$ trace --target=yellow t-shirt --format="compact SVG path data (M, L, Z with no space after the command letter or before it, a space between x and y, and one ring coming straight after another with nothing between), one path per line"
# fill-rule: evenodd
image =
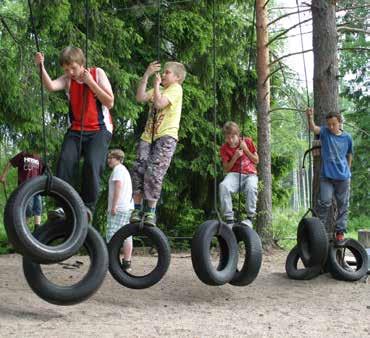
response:
M183 93L181 84L175 83L166 88L161 88L162 95L166 97L170 103L166 107L161 110L157 111L155 115L154 140L164 136L170 136L178 140L178 133L181 115ZM151 144L152 139L153 125L153 106L154 105L150 104L149 116L143 133L141 139ZM154 90L152 89L146 93L151 96L150 102L152 101Z

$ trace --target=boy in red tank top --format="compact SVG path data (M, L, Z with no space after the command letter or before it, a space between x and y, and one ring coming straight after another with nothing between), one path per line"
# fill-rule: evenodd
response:
M69 128L64 138L58 163L56 176L76 187L74 180L75 172L81 155L84 159L81 189L81 196L86 206L93 211L98 197L100 181L106 162L107 153L113 130L112 120L109 111L113 107L114 97L110 83L102 68L85 68L86 59L80 48L70 46L61 51L59 62L64 71L63 75L54 80L50 78L44 66L44 55L36 52L35 62L41 69L43 84L48 91L65 91L69 102ZM82 149L79 149L82 136Z

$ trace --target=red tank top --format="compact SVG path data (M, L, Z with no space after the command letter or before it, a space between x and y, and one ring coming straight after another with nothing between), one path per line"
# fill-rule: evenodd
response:
M106 129L112 132L113 128L110 113L107 107L103 105L97 98L88 86L71 79L69 91L69 111L70 129L76 131L80 131L82 126L83 131L97 131ZM95 81L97 81L96 68L90 68L89 71ZM82 111L84 103L84 95L86 95L86 100L85 111L83 115L83 122L82 119Z

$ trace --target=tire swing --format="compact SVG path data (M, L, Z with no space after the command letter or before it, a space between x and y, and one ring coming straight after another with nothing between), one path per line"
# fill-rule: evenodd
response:
M114 279L123 286L133 289L143 289L148 288L158 283L164 276L168 270L171 258L171 250L169 242L166 236L159 228L147 225L142 222L138 223L131 223L124 226L114 234L108 245L109 259L109 270ZM144 236L151 240L151 244L157 251L158 260L154 268L149 272L143 275L134 275L121 266L120 251L125 240L131 236ZM161 3L158 1L157 22L158 27L157 44L157 60L160 60L161 36L160 23L161 7ZM152 145L154 140L154 131L155 123L152 124Z
M52 263L61 261L70 257L77 252L82 245L86 238L88 230L88 224L85 206L77 193L69 184L51 175L50 169L46 167L47 176L36 177L26 181L17 188L11 195L6 205L4 215L4 221L9 240L16 250L23 255L27 256L36 262L41 263ZM51 247L38 241L31 233L26 224L26 208L30 200L37 194L41 194L54 197L67 209L65 211L71 220L73 229L70 235L65 242L57 246ZM46 150L46 134L45 119L44 96L41 72L41 67L40 65L41 101L41 105L43 121L44 162L47 164ZM37 33L35 27L30 0L28 2L33 33L35 38L36 48L40 52Z
M289 278L297 280L309 280L319 275L321 271L321 267L320 265L316 265L312 267L308 267L304 266L303 268L298 269L298 263L301 258L300 255L299 251L297 246L295 246L289 253L286 260L285 269L287 274Z
M235 273L232 279L229 283L235 286L244 286L248 285L253 282L256 278L260 270L262 262L262 244L260 238L256 232L251 228L247 226L240 224L236 224L232 227L236 238L237 244L243 243L245 248L244 262L240 270L237 268Z
M329 250L328 259L328 269L332 276L336 279L344 281L356 281L362 278L367 274L368 270L368 257L367 253L365 249L361 244L361 243L353 239L348 239L341 245L335 245L335 243L331 243Z
M123 286L133 289L143 289L151 287L160 281L166 273L170 265L171 251L168 240L164 233L159 228L149 226L139 223L132 223L124 226L114 234L108 245L109 259L109 270L114 279ZM138 276L133 274L122 268L120 257L120 251L125 240L131 236L145 236L150 239L153 247L157 250L158 258L156 265L148 274Z
M78 194L70 185L58 178L44 175L26 181L15 190L10 196L5 208L4 219L5 228L10 242L19 253L39 263L53 263L62 261L70 257L76 253L84 243L88 230L88 226L87 217L84 204ZM46 243L40 242L31 232L26 223L26 208L30 200L37 194L47 195L56 198L63 207L72 230L64 242L56 246L50 246ZM53 227L53 222L48 224Z
M234 234L231 228L222 221L217 208L217 179L215 176L214 181L214 209L218 219L216 220L209 220L201 224L193 236L191 246L191 257L194 270L200 280L207 285L222 285L231 281L237 268L238 256L238 245ZM215 23L215 0L212 1L213 9L213 20L212 24L213 38L212 50L213 54L213 106L214 128L214 171L217 172L216 145L217 116L216 97L216 66ZM217 239L220 251L218 266L213 265L210 251L213 237Z
M87 252L90 258L90 266L88 271L82 279L75 284L66 286L58 285L50 281L45 275L41 268L40 264L34 262L27 256L23 256L23 267L24 275L28 284L31 288L39 297L48 302L57 305L73 305L81 302L92 296L102 284L108 269L108 254L106 245L103 239L98 232L91 226L89 226L86 240L83 245ZM57 240L64 239L71 231L71 227L67 224L65 220L58 220L51 223L46 223L36 230L35 235L41 243L50 244Z
M299 252L301 258L306 267L312 267L318 265L324 265L327 258L328 252L328 240L325 227L322 223L319 218L315 217L303 217L298 225L297 236L297 245Z

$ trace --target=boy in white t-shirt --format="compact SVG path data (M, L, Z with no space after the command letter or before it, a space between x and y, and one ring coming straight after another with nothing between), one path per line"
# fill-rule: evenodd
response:
M107 162L108 160L108 166L113 170L109 180L108 203L108 214L106 239L108 243L116 232L125 225L129 223L130 217L134 206L132 196L132 184L130 174L126 167L122 163L124 159L124 152L119 149L114 149L109 152ZM124 241L122 251L123 255L122 266L125 270L129 270L131 265L132 243L132 235Z

